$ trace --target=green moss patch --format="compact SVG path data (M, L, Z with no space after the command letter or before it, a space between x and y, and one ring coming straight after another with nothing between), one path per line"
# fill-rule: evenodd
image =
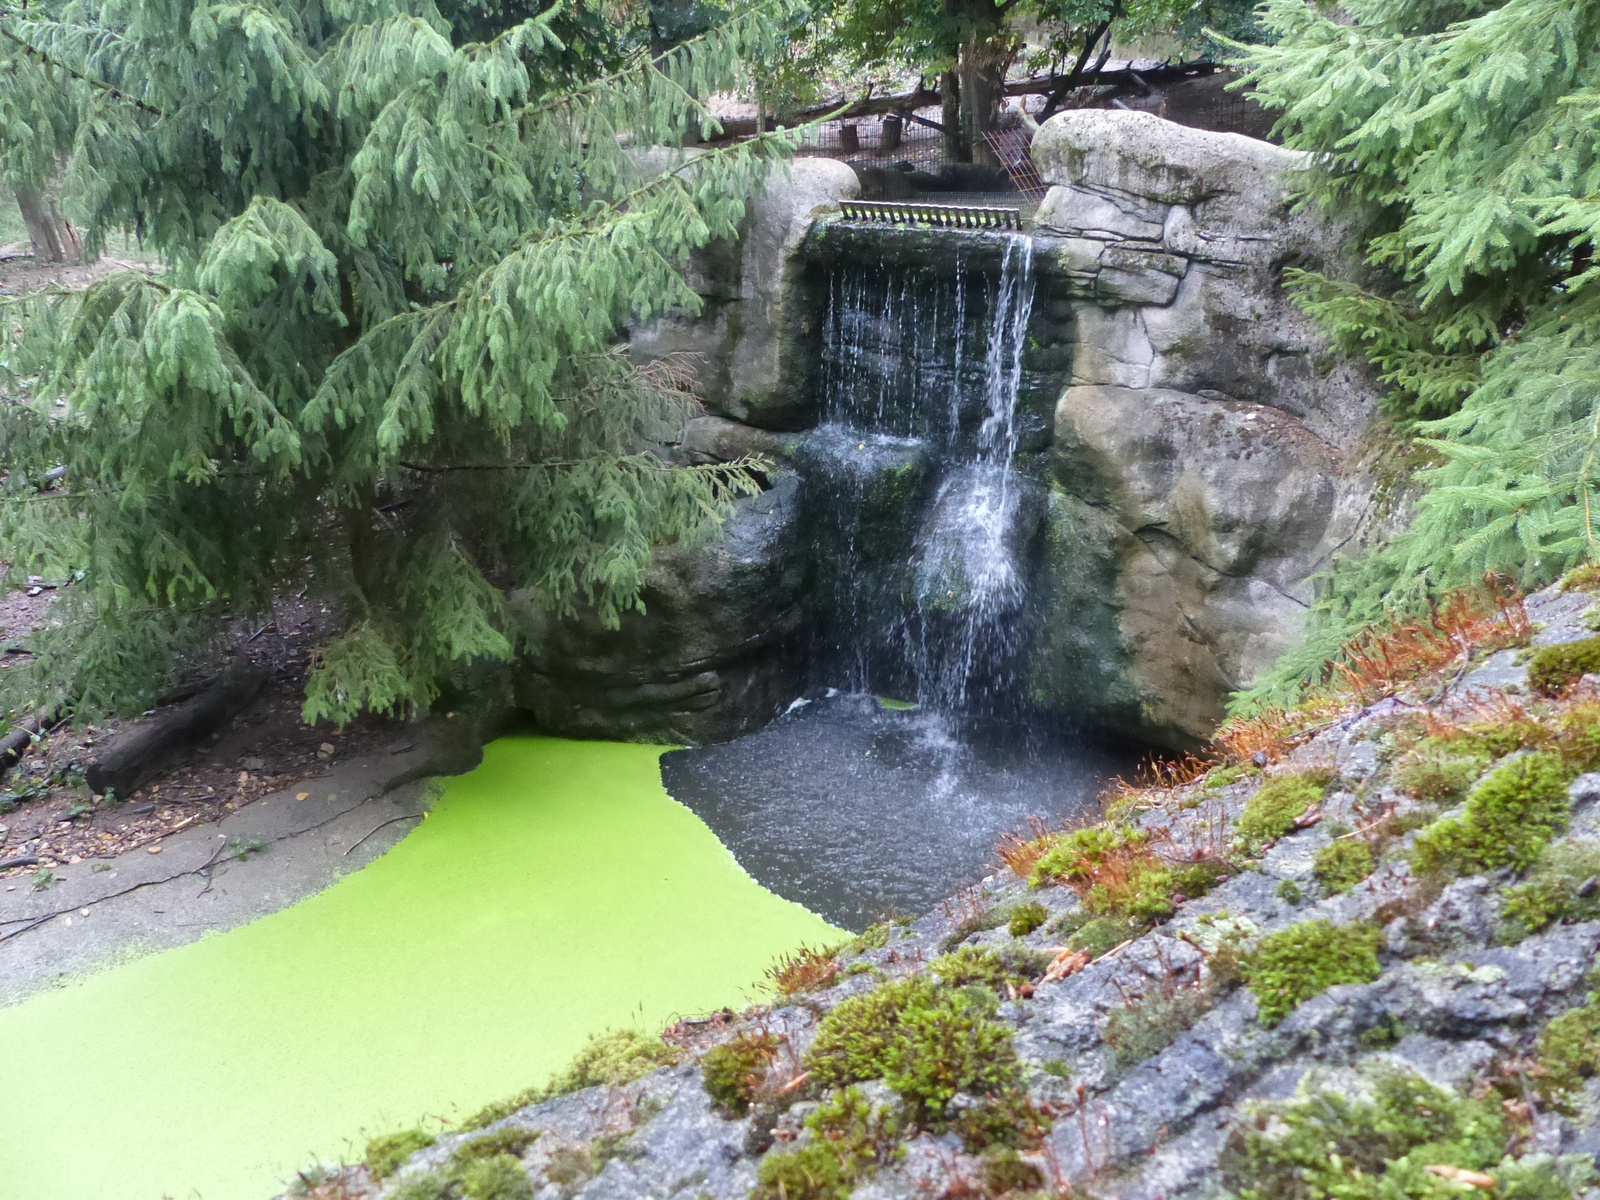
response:
M317 895L244 927L114 968L0 1011L0 1045L51 1048L52 1085L0 1097L0 1174L8 1194L35 1197L145 1197L202 1195L208 1200L256 1200L273 1194L312 1156L335 1160L378 1132L411 1126L426 1113L454 1117L550 1077L608 1025L658 1028L679 1014L742 1005L776 954L843 939L843 932L755 884L700 819L667 795L659 779L659 747L518 737L491 744L479 769L449 782L428 819L387 854Z
M525 1090L481 1108L461 1122L460 1128L468 1131L482 1128L526 1106L588 1087L602 1085L620 1086L644 1077L660 1067L681 1061L684 1051L668 1045L659 1038L632 1030L614 1030L590 1036L587 1043L568 1066L555 1074L547 1084Z
M412 1129L381 1136L370 1140L367 1145L364 1160L371 1175L376 1179L384 1180L415 1153L434 1144L436 1139L420 1129Z
M1600 635L1557 645L1544 647L1536 651L1528 661L1528 680L1530 687L1545 694L1553 694L1587 674L1600 672Z
M795 1150L770 1152L761 1162L752 1200L845 1200L859 1181L901 1155L899 1122L893 1114L874 1109L857 1087L848 1087L833 1095L805 1120L814 1137L809 1143Z
M946 1106L960 1092L983 1100L972 1108L1000 1107L1007 1111L1004 1120L988 1125L968 1108L959 1115L974 1129L1016 1128L1016 1108L1026 1107L1011 1027L993 1018L997 1002L991 990L980 986L950 987L920 976L887 984L841 1003L822 1021L806 1062L816 1086L829 1087L882 1079L899 1095L906 1118L916 1125L941 1131L952 1126ZM982 1149L976 1136L969 1143L969 1149Z
M1575 1092L1589 1079L1600 1073L1600 1000L1592 995L1585 1005L1562 1014L1550 1021L1541 1033L1538 1044L1539 1061L1545 1072L1546 1085L1557 1091Z
M1382 937L1380 930L1366 925L1337 926L1321 919L1302 922L1263 938L1242 960L1241 977L1258 998L1262 1024L1274 1026L1300 1004L1335 985L1371 982L1381 973L1376 951Z
M1371 846L1360 838L1348 837L1335 840L1319 850L1313 859L1313 873L1326 890L1335 894L1347 892L1369 875L1376 868L1377 858Z
M1278 775L1266 780L1250 798L1234 826L1234 834L1248 849L1257 849L1265 842L1284 836L1294 828L1294 823L1313 805L1321 801L1333 777L1328 771L1310 770Z
M1513 1138L1496 1097L1475 1101L1429 1083L1405 1068L1378 1064L1365 1070L1366 1087L1349 1093L1310 1080L1291 1101L1249 1104L1230 1138L1222 1160L1224 1188L1241 1200L1402 1200L1434 1200L1484 1194L1427 1170L1439 1165L1492 1174L1497 1183L1491 1194L1528 1200L1569 1200L1574 1193L1549 1156L1530 1157L1525 1163L1511 1158Z
M1559 921L1593 920L1600 917L1600 843L1589 841L1550 844L1525 881L1506 890L1503 897L1501 939L1514 943Z
M954 987L977 985L989 988L1000 994L1038 980L1048 968L1053 955L1016 946L988 947L964 946L933 961L929 969L945 984Z
M730 1116L742 1117L748 1112L758 1089L776 1058L780 1043L778 1038L771 1033L739 1033L733 1038L708 1050L701 1060L702 1081L706 1091L717 1107Z
M1489 765L1492 755L1478 743L1426 737L1396 760L1392 774L1395 784L1418 799L1434 803L1453 803L1461 798Z
M1203 894L1228 872L1227 864L1219 862L1176 864L1155 853L1149 834L1136 828L1105 825L1084 828L1056 838L1035 865L1030 882L1033 887L1066 884L1081 894L1085 914L1133 921L1146 927L1173 915L1178 894L1192 899Z
M1043 904L1030 902L1019 905L1011 911L1007 929L1013 937L1023 937L1036 931L1048 922L1050 914Z
M1524 869L1539 857L1555 832L1564 827L1571 808L1566 789L1572 772L1559 755L1542 751L1514 759L1493 771L1475 787L1461 816L1438 820L1417 834L1412 857L1414 868L1424 873L1448 871L1467 873L1507 866Z

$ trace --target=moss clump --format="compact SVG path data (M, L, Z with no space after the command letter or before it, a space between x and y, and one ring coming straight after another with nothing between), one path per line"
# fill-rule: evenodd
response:
M1241 1200L1403 1200L1436 1200L1469 1194L1469 1189L1429 1173L1426 1167L1442 1164L1479 1172L1492 1170L1497 1184L1493 1194L1528 1200L1569 1200L1572 1192L1547 1155L1521 1163L1506 1157L1512 1135L1495 1100L1471 1100L1427 1082L1409 1070L1391 1065L1374 1065L1365 1071L1367 1087L1354 1095L1309 1081L1291 1101L1251 1104L1231 1136L1222 1158L1223 1186Z
M1043 905L1037 902L1029 902L1018 906L1012 910L1008 926L1011 937L1022 937L1032 933L1045 925L1049 919L1049 910Z
M409 1129L371 1139L366 1146L364 1162L373 1178L380 1180L387 1178L413 1154L434 1144L436 1139L419 1129Z
M1014 1148L1002 1147L984 1155L983 1161L985 1185L989 1194L997 1196L1042 1190L1046 1182L1043 1172L1036 1166L1022 1159Z
M1550 845L1531 870L1528 880L1504 892L1502 940L1514 943L1559 921L1591 920L1600 917L1600 857L1600 844L1591 840Z
M1544 647L1535 652L1528 662L1528 680L1530 687L1544 694L1552 694L1586 674L1600 672L1600 635L1558 645Z
M1113 1074L1118 1074L1164 1050L1209 1009L1212 999L1203 987L1173 985L1155 990L1112 1011L1108 1018L1103 1037L1112 1052L1111 1063Z
M1226 864L1212 862L1176 865L1155 854L1149 834L1139 829L1095 825L1058 837L1036 863L1030 880L1033 887L1065 883L1080 894L1086 914L1135 920L1147 927L1174 914L1176 895L1195 896L1204 895L1227 870Z
M920 976L888 984L842 1003L823 1020L806 1061L814 1084L825 1087L882 1079L900 1096L908 1120L939 1131L948 1127L946 1107L958 1093L1002 1099L1020 1090L1020 1075L1011 1028L994 1019L996 998L986 987L945 987Z
M463 1142L454 1152L451 1159L459 1164L506 1155L519 1159L540 1135L538 1131L507 1127Z
M1278 775L1265 781L1249 800L1234 826L1235 835L1247 848L1256 849L1263 843L1283 836L1293 830L1296 819L1321 800L1333 778L1329 771L1311 770Z
M620 1086L642 1078L662 1066L676 1064L683 1056L683 1051L654 1037L631 1030L619 1030L591 1036L588 1043L569 1066L555 1076L543 1087L530 1088L507 1099L489 1105L468 1117L460 1126L463 1131L480 1129L524 1107L591 1086L602 1085Z
M1376 855L1368 843L1358 838L1351 837L1335 840L1319 850L1313 859L1313 874L1328 892L1336 894L1347 892L1371 874L1377 865Z
M1066 942L1067 948L1074 950L1086 950L1096 959L1124 942L1145 932L1146 927L1141 923L1110 917L1095 917L1082 922L1071 933Z
M952 987L960 987L975 984L990 988L1001 994L1035 981L1044 975L1053 957L1049 954L1016 946L990 947L964 946L933 961L929 969L944 983Z
M1488 766L1492 756L1480 743L1459 739L1425 738L1398 759L1391 775L1400 788L1419 799L1432 803L1452 803L1461 798Z
M1382 936L1378 929L1364 925L1335 926L1324 919L1301 922L1264 938L1244 957L1241 966L1242 979L1258 997L1261 1023L1274 1026L1303 1002L1338 984L1371 982L1381 973L1376 951Z
M904 1152L898 1145L900 1131L894 1115L875 1110L856 1087L848 1087L831 1097L805 1120L815 1137L807 1144L795 1150L770 1153L763 1159L751 1200L846 1200L854 1186L880 1165L885 1165Z
M886 947L891 937L891 927L884 923L875 923L845 945L841 953L850 956L863 954Z
M1461 816L1439 820L1418 833L1412 855L1413 866L1422 874L1446 871L1471 872L1510 866L1523 870L1537 859L1555 832L1565 825L1571 806L1566 791L1571 772L1558 754L1540 751L1505 763L1482 780L1473 791Z
M776 1036L768 1033L747 1033L739 1033L733 1038L708 1050L701 1060L703 1086L717 1107L732 1116L743 1117L749 1110L756 1092L776 1058L780 1042Z
M1583 1086L1584 1081L1600 1073L1600 1003L1592 994L1587 1003L1551 1020L1541 1033L1538 1044L1539 1061L1546 1073L1546 1081L1553 1090L1563 1092L1575 1091Z
M460 1144L444 1167L409 1178L394 1194L391 1200L532 1200L534 1194L531 1181L519 1158L539 1135L535 1131L507 1128Z
M1247 760L1230 766L1214 768L1204 776L1203 787L1208 790L1220 790L1240 781L1261 774L1261 769L1253 762Z

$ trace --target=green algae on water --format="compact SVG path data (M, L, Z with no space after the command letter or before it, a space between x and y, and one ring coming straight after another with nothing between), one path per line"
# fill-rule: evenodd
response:
M491 744L480 769L449 782L430 818L385 856L316 896L246 926L120 966L0 1011L0 1053L13 1062L48 1060L49 1078L0 1098L0 1173L7 1194L66 1200L157 1200L166 1195L217 1200L263 1200L312 1158L358 1160L370 1138L441 1116L456 1118L548 1078L606 1026L655 1030L676 1016L744 1003L775 955L842 936L818 917L754 884L700 819L666 795L659 777L659 747L518 737Z

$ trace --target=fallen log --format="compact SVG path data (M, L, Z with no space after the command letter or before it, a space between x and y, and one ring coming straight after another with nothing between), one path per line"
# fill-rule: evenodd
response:
M1025 79L1005 84L1004 95L1062 95L1086 87L1131 87L1147 93L1153 85L1215 73L1217 65L1203 60L1161 63L1135 70L1131 65ZM883 114L913 115L916 110L941 105L940 91L920 86L911 92L856 99L840 98L789 114L780 119L770 116L765 120L769 131L780 123L790 127L821 119L840 120ZM756 118L731 118L720 122L722 131L710 140L719 141L735 137L750 137L756 132ZM917 123L943 128L936 123L911 116Z
M85 767L85 780L94 794L126 798L168 766L178 755L238 713L255 697L267 679L264 671L253 666L234 667L190 699L158 712L148 720L97 748Z
M59 722L59 712L53 711L39 713L17 724L0 739L0 775L16 764L26 752L36 737L50 730Z

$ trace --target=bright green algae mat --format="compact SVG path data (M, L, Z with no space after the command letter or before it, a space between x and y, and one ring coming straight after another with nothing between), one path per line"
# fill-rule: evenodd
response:
M51 1200L267 1200L291 1173L316 1159L358 1156L366 1136L413 1124L426 1114L457 1116L546 1079L595 1032L607 1027L658 1028L674 1017L742 1003L778 953L840 938L841 931L752 881L700 819L666 795L659 778L659 747L521 737L494 742L477 771L450 781L428 820L384 857L309 899L243 927L120 966L0 1011L0 1058L18 1072L0 1095L0 1195Z

